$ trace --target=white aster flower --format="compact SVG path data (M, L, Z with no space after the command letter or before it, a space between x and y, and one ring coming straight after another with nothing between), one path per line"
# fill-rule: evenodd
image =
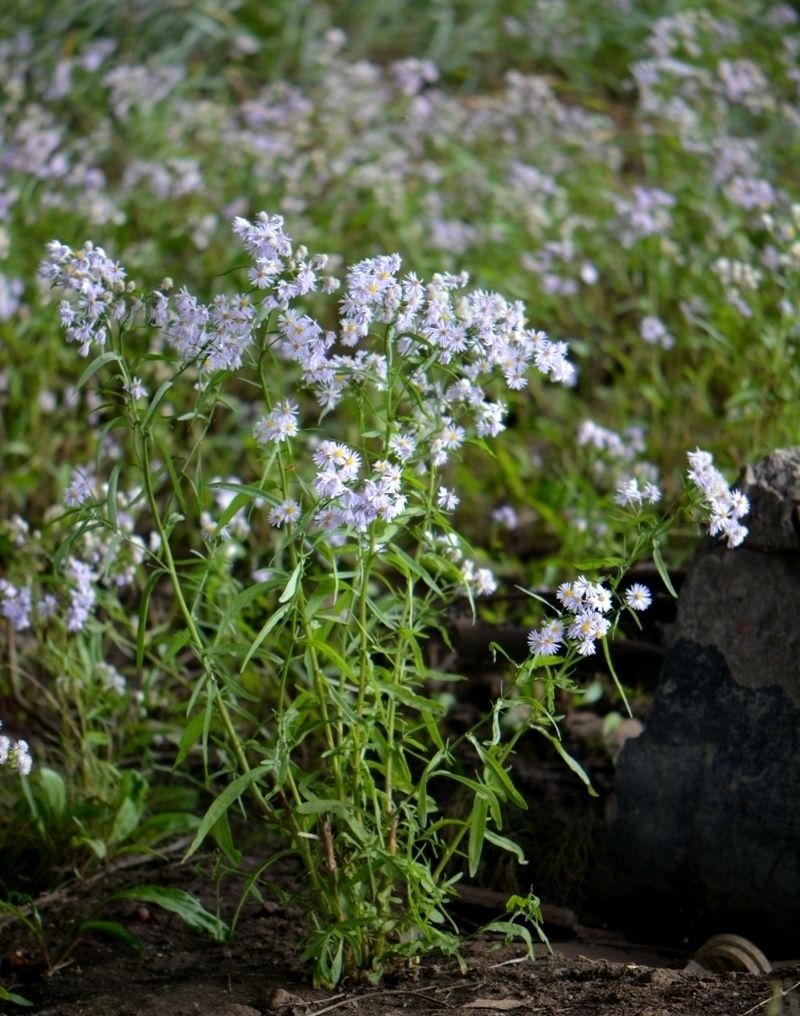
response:
M634 583L624 591L624 599L627 606L636 611L644 611L651 605L652 599L651 593L648 587L640 583Z

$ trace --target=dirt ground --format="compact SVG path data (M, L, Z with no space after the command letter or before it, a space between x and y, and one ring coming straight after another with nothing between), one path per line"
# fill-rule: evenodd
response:
M142 956L115 940L94 934L82 938L64 966L45 977L34 951L18 927L0 926L0 983L33 1002L32 1009L0 1002L0 1013L34 1012L47 1016L196 1016L252 1016L275 1013L281 1016L320 1016L324 1013L388 1016L397 1014L517 1012L564 1016L746 1016L800 1013L800 963L784 965L771 974L688 972L682 969L690 957L682 950L637 946L609 929L552 926L552 954L540 946L532 963L519 946L501 946L487 938L469 940L464 951L468 969L463 974L454 961L429 956L413 968L399 971L377 988L345 984L334 992L310 988L298 960L300 913L294 904L248 902L233 942L221 945L187 928L179 918L159 908L126 900L113 903L101 913L105 919L116 920L145 943ZM145 882L184 887L198 894L209 909L214 908L215 886L209 869L149 864L111 879L51 897L42 907L45 931L53 931L52 951L55 956L64 927L121 885ZM233 883L223 883L235 899Z
M284 1016L505 1013L583 1016L800 1016L800 961L770 956L772 973L710 972L690 962L698 943L663 941L656 926L649 945L628 941L608 913L591 914L591 876L605 827L604 810L614 782L613 756L635 729L619 727L615 745L602 735L603 717L584 711L565 719L567 746L589 771L598 797L590 798L582 784L545 748L530 747L515 760L514 781L532 807L509 821L506 833L523 845L536 891L545 902L545 928L553 952L539 945L534 962L526 957L522 946L506 946L476 934L464 944L465 973L455 961L431 956L386 978L379 987L347 984L332 992L312 988L299 960L302 913L292 897L299 873L288 860L272 867L272 878L283 892L246 903L232 942L221 945L186 927L179 917L156 906L121 899L104 906L111 893L140 883L182 888L196 895L208 910L230 917L240 896L241 878L215 879L213 858L205 857L183 866L173 859L126 861L90 884L68 886L39 901L52 962L63 952L69 927L90 916L119 923L145 945L141 955L114 939L94 933L81 938L64 963L48 974L24 929L0 919L0 984L34 1003L26 1009L0 1001L0 1014L33 1012L47 1016L254 1016L273 1013ZM488 857L477 874L476 885L464 890L456 915L466 935L498 916L510 891L528 891L498 858ZM470 647L478 677L468 687L474 701L461 694L464 726L472 724L495 692L480 646ZM643 673L642 651L660 652L659 647L643 645L634 660L636 673Z

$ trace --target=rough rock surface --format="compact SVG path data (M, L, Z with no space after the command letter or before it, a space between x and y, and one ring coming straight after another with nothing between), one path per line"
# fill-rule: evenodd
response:
M598 880L598 901L607 920L621 919L639 931L701 938L716 931L746 934L774 956L796 956L800 951L800 750L800 448L777 451L744 472L740 480L751 502L748 539L735 551L709 539L696 554L681 592L672 643L665 656L661 680L643 735L627 743L619 759L615 808Z

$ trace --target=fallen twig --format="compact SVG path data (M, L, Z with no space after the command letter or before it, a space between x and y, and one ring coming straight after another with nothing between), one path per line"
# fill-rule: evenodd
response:
M338 996L341 1000L309 1014L309 1016L320 1016L353 1002L380 997L387 997L401 995L409 995L419 997L426 1001L434 1003L444 1008L453 1008L452 1004L437 998L420 990L410 989L394 989L390 990L378 990L363 994L357 994L342 998Z
M773 995L753 1006L740 1015L742 1016L748 1016L765 1006L775 999L774 992ZM781 989L780 992L779 998L784 998L793 991L800 987L800 981L798 981L786 989Z

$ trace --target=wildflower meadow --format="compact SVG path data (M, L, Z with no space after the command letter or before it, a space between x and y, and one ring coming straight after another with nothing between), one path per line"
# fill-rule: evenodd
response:
M740 467L774 448L798 443L800 304L800 16L794 6L760 0L650 3L549 0L348 5L240 0L196 4L6 3L0 34L0 921L25 927L52 970L85 934L133 938L120 922L89 913L67 935L36 906L41 895L97 876L125 855L156 854L179 842L185 862L204 856L245 878L241 895L216 904L137 878L123 892L169 910L221 942L233 939L245 901L273 893L272 866L289 856L300 870L303 959L315 984L373 980L434 950L461 962L463 934L450 909L460 881L475 877L487 849L524 865L524 850L506 828L510 811L532 807L515 784L511 760L541 738L591 795L591 778L563 744L560 716L603 671L613 706L624 716L635 688L617 677L614 648L641 619L701 538L746 546L748 501L735 482ZM528 627L526 659L495 653L503 684L479 721L462 730L451 719L464 682L451 653L453 616ZM488 931L533 946L542 921L534 872ZM653 563L659 589L640 581L635 565ZM23 1006L23 995L0 986L0 997Z

